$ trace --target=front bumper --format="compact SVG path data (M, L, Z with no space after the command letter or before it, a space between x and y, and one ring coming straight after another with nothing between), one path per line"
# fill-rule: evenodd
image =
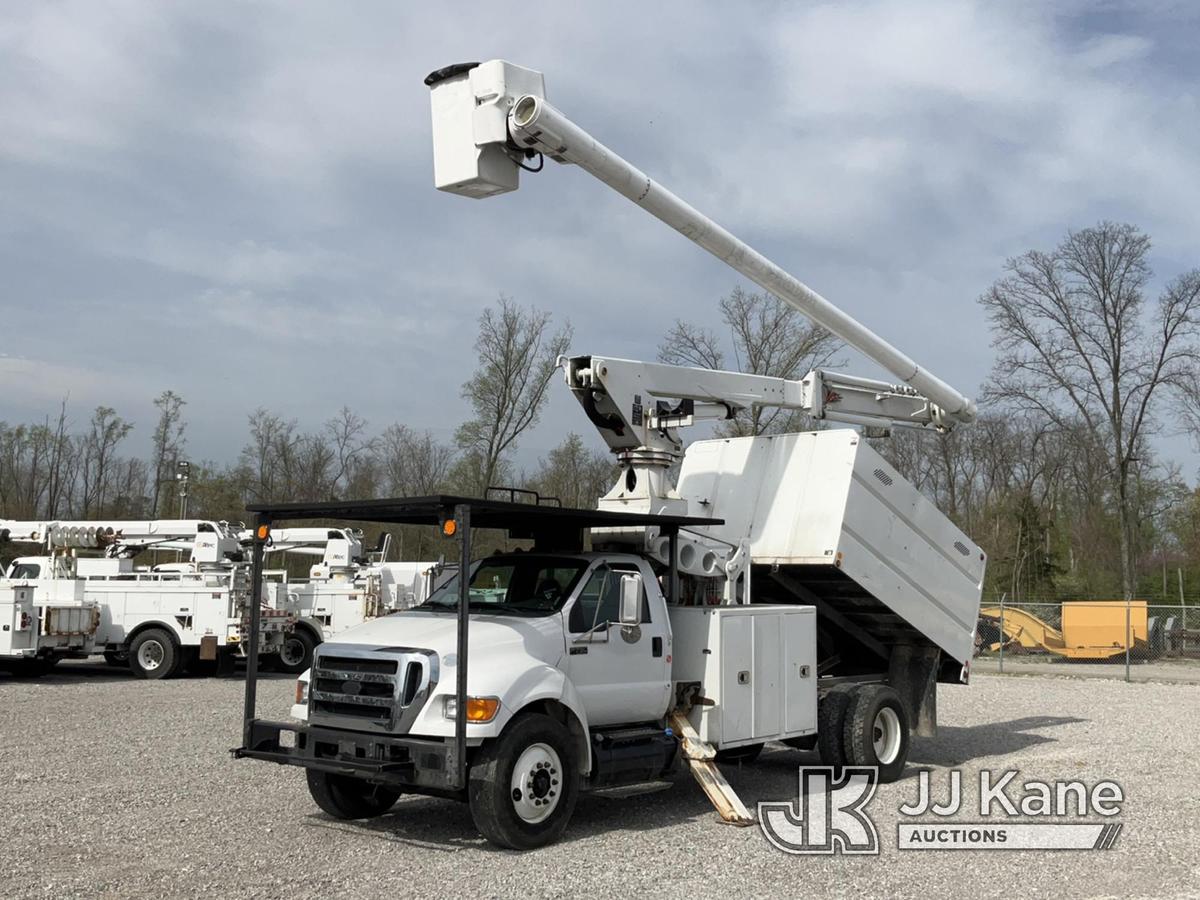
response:
M456 791L453 741L373 734L301 724L255 719L249 723L247 745L231 751L235 758L252 758L343 775L415 793L447 793Z

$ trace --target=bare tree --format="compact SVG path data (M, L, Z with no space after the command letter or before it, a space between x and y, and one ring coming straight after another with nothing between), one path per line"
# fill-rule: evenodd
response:
M336 417L325 423L324 430L331 445L333 464L326 493L334 500L339 496L347 496L351 486L355 481L359 469L368 462L375 450L375 440L367 437L367 422L344 406Z
M159 412L159 416L153 435L153 452L152 473L153 479L151 511L154 516L161 515L160 504L162 484L172 477L180 458L184 444L184 433L186 425L182 418L182 408L185 404L183 398L171 390L165 390L153 401Z
M262 502L283 498L291 486L286 477L288 469L293 468L298 446L297 424L295 420L285 420L263 408L259 408L249 416L250 440L241 453L242 479L248 498Z
M582 508L594 507L598 499L609 490L616 479L617 471L613 457L610 453L587 447L578 434L569 433L561 444L549 452L532 479L528 480L526 486L547 497L556 497L566 506Z
M796 309L777 297L764 293L749 293L737 287L719 302L722 318L730 333L733 356L737 371L790 379L802 378L811 369L830 364L842 345L830 332L811 322ZM664 363L715 369L724 368L726 357L716 333L677 320L658 350L658 359ZM800 430L808 425L805 417L797 412L776 408L754 407L739 413L723 430L729 436L756 435Z
M695 326L681 320L677 320L658 349L658 360L669 365L695 367L716 370L725 369L725 355L720 344L720 340L713 331Z
M401 424L393 424L382 433L379 442L379 460L384 491L393 496L426 496L438 493L445 483L454 459L453 448L437 441L430 432L417 432Z
M84 517L103 516L106 512L106 502L115 477L114 468L117 447L131 431L133 426L120 417L113 408L102 406L96 409L82 442L80 473L82 494L79 508Z
M1104 222L1092 228L1070 233L1051 253L1031 251L1006 263L1007 273L980 298L990 320L998 353L992 383L983 400L1012 408L1036 410L1064 430L1080 423L1104 450L1107 477L1114 493L1119 536L1122 587L1127 598L1135 593L1135 515L1130 483L1143 439L1155 426L1155 412L1167 389L1184 387L1194 371L1196 352L1194 341L1200 309L1200 270L1171 280L1148 315L1143 291L1152 273L1147 262L1150 239L1133 225Z
M466 458L474 463L472 490L482 494L492 484L506 456L522 434L539 420L548 387L556 368L557 357L566 351L573 331L569 324L551 333L551 314L532 308L523 308L502 296L496 307L486 309L480 316L478 337L475 346L478 357L477 371L463 386L463 395L471 404L473 416L458 429L456 439Z

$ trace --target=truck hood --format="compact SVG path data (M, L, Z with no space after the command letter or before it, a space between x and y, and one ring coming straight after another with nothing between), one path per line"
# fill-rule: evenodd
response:
M514 615L484 615L472 613L469 628L471 668L502 656L522 655L552 665L558 662L564 653L563 624L559 613L537 617L525 617ZM357 645L366 648L401 647L430 650L437 653L445 665L454 665L446 659L457 653L457 615L412 609L374 619L346 630L332 639L331 643Z

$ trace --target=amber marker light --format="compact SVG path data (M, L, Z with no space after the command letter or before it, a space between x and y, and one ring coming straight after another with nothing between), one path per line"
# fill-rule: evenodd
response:
M500 702L498 697L468 697L466 704L466 720L471 723L487 723L494 719L499 709ZM444 716L448 719L456 719L457 707L456 698L451 696L445 698L444 709Z

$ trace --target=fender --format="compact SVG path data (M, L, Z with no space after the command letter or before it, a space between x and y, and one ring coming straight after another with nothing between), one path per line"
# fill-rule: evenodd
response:
M321 623L311 616L304 616L296 619L295 627L298 628L303 626L312 631L318 643L322 643L326 640Z
M133 628L127 630L120 643L121 647L127 649L139 634L151 628L158 628L166 630L174 637L177 646L183 647L183 630L174 619L147 619L137 623Z
M496 734L500 733L510 720L525 709L542 701L553 701L561 704L575 717L581 729L581 748L583 761L582 775L590 773L592 765L591 743L588 737L590 733L586 710L573 684L560 669L544 664L528 669L512 683L501 698L501 711L497 718Z

